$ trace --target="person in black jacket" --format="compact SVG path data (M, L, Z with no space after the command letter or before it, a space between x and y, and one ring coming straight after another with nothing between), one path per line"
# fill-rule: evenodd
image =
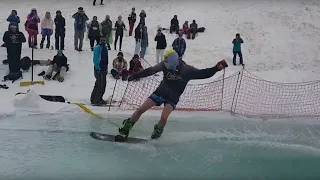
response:
M142 35L143 31L143 27L144 25L140 23L139 24L136 28L135 31L135 39L136 43L135 50L135 54L140 54L141 46Z
M157 34L154 40L157 42L156 49L156 61L157 63L161 62L159 60L159 58L162 62L164 57L164 52L167 46L166 38L164 34L161 32L161 28L159 28L157 32Z
M191 37L189 38L194 39L195 39L196 34L198 29L198 26L195 20L193 20L193 21L190 25L189 32L190 30L190 35Z
M15 73L20 71L20 63L21 55L22 43L26 42L26 39L23 33L19 31L16 23L10 23L9 26L8 31L5 32L3 36L3 41L6 45L7 51L7 56L9 64L9 67L10 73Z
M136 16L135 9L133 6L132 11L129 15L128 17L129 25L129 36L132 36L132 34L135 22L136 22Z
M100 41L101 34L100 29L100 25L98 21L97 20L97 16L94 16L92 22L89 23L88 28L89 29L88 32L88 37L90 40L90 44L92 52L94 48L94 41L95 43L95 40L97 45Z
M123 21L122 20L122 16L120 15L118 16L118 20L115 24L116 31L115 33L115 37L114 48L116 51L116 47L119 36L120 38L120 45L119 49L121 52L122 46L122 41L123 39L124 31L126 28L126 27Z
M179 20L177 19L177 15L174 15L173 19L171 20L170 29L170 30L171 35L174 31L177 35L179 31Z
M60 10L59 10L57 11L56 12L56 16L54 20L55 24L55 49L58 50L64 50L64 45L65 31L66 31L65 27L66 23L65 24L65 19L62 15Z
M43 78L47 80L51 80L52 75L54 71L60 74L58 75L60 76L55 76L54 80L58 80L59 82L63 82L65 77L66 72L68 67L67 61L67 57L64 55L62 50L58 50L57 52L57 56L56 54L51 62L51 65L49 66L47 71Z

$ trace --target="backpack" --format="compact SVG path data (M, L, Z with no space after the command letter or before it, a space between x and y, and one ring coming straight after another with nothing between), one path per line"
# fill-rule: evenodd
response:
M21 78L22 78L22 72L20 71L16 72L10 72L8 75L4 76L4 80L3 81L11 80L12 82L12 83Z
M27 56L23 57L20 61L20 68L23 70L28 71L30 69L31 65L31 59Z
M198 34L199 33L201 33L205 32L205 27L201 27L197 29Z

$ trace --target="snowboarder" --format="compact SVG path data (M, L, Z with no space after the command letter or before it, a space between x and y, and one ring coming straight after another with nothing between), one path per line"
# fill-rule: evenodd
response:
M169 50L164 56L164 61L161 62L152 67L146 69L129 77L128 81L134 80L138 78L142 78L153 75L158 72L163 71L164 76L162 81L158 87L140 107L134 112L130 118L124 120L123 125L119 130L119 134L115 136L115 141L122 142L126 140L128 136L130 131L134 125L139 119L144 112L155 106L159 106L164 104L164 108L159 122L154 126L154 130L151 136L151 139L155 139L159 138L162 134L168 118L171 112L175 109L181 95L185 89L187 84L191 80L200 79L204 79L212 77L215 73L227 67L228 67L227 63L223 60L217 63L214 67L203 69L197 69L191 66L180 60L178 54L173 50Z
M75 31L74 34L74 47L76 51L82 51L83 44L84 34L86 30L86 21L90 20L89 19L85 13L83 9L83 7L79 7L78 10L79 11L71 16L75 19L74 24ZM80 43L79 41L80 39Z
M95 83L91 96L90 100L92 105L97 105L101 106L102 105L106 105L107 103L104 99L103 101L103 96L105 92L106 86L106 78L108 70L108 51L106 47L107 39L104 37L100 37L100 42L94 49L93 64L94 62L94 75L96 79Z
M49 49L50 45L50 40L51 36L53 33L53 29L54 21L52 20L50 12L46 12L45 17L42 19L41 24L41 29L42 39L40 45L40 49L43 49L43 45L46 37L47 37L47 41L46 48Z
M56 12L56 16L54 20L55 24L55 49L58 50L64 50L64 42L66 27L65 29L66 22L65 24L65 19L62 15L60 10L57 10Z
M233 65L236 65L236 55L238 54L240 58L240 64L243 65L243 60L241 48L241 44L244 43L244 42L240 36L239 32L238 34L237 32L236 36L235 40L234 38L232 42L233 44Z

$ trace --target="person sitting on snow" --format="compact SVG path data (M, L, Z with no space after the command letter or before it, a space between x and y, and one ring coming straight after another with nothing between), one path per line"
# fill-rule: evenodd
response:
M54 80L58 80L59 82L63 82L65 77L66 72L68 68L67 59L68 58L64 55L62 50L58 50L57 52L57 56L56 54L51 62L51 64L48 69L45 75L44 74L44 79L49 80L51 80L51 78ZM53 71L57 72L55 76L52 78Z
M145 69L142 67L140 59L138 54L135 54L131 60L130 61L129 74L130 76L134 74L143 70Z
M127 62L123 57L123 53L121 52L119 52L117 56L119 56L113 60L113 69L111 71L112 76L116 79L120 79L121 76L123 81L127 80L128 77Z
M198 26L195 20L193 20L193 21L190 25L190 30L189 28L190 34L191 37L189 38L194 39L195 39L196 34L198 29Z

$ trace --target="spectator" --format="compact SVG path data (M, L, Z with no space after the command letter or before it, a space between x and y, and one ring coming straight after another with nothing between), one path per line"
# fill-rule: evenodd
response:
M65 27L66 23L65 24L65 19L62 15L60 10L59 10L57 11L56 12L56 16L54 20L55 24L55 46L56 50L64 50L64 45L65 31L66 31Z
M25 28L28 33L28 40L29 48L37 48L37 36L39 32L38 29L38 23L40 23L40 19L35 8L34 7L31 11L31 13L27 16L27 20L25 24Z
M93 1L93 6L97 5L96 4L96 0ZM100 5L104 5L103 2L103 0L101 0L100 3Z
M122 16L120 15L118 16L118 20L115 24L116 31L115 34L115 38L114 47L115 51L117 49L116 47L119 36L120 38L120 45L119 49L121 52L122 48L122 43L123 39L124 31L126 28L124 22L122 20Z
M236 56L238 53L240 60L240 64L243 65L243 59L242 55L241 44L244 43L244 42L240 36L239 32L238 34L237 32L236 36L235 40L234 38L232 42L233 44L233 65L236 65Z
M193 20L193 21L190 25L190 30L189 28L190 34L191 37L189 38L194 39L195 39L196 34L198 29L198 26L195 20Z
M119 56L113 60L113 69L111 71L112 76L116 79L120 79L121 76L123 81L127 80L128 77L127 62L123 57L123 53L121 52L119 52L117 56Z
M43 45L46 37L47 37L47 41L46 48L48 48L49 50L50 44L50 38L53 33L53 29L54 21L52 20L50 12L46 12L45 16L41 22L41 29L42 39L40 45L40 49L43 49Z
M143 26L142 34L141 45L141 53L140 57L143 58L144 58L145 54L146 54L146 50L148 46L148 37L147 26Z
M3 36L3 40L6 45L8 62L9 64L9 69L10 73L9 74L20 72L20 61L21 55L22 43L26 42L26 39L23 33L19 31L16 23L11 22L9 25L8 31L5 32Z
M12 10L12 11L8 18L7 17L7 22L8 20L9 24L14 23L18 26L16 27L19 28L20 19L18 15L17 16L17 11L16 10Z
M162 62L164 58L164 52L167 46L166 38L164 34L161 32L161 28L160 27L157 31L157 34L154 40L157 42L156 49L156 61L158 64L161 60Z
M106 43L107 41L106 37L102 37L101 36L99 45L97 45L94 49L94 55L93 59L94 65L94 75L96 80L95 83L91 96L90 100L92 105L96 105L100 106L108 103L104 100L103 101L103 96L105 92L106 86L106 78L108 70L108 51L106 47Z
M94 41L95 43L95 40L97 45L100 41L101 34L100 31L100 25L98 21L97 20L97 16L94 16L92 20L89 24L88 27L89 31L88 33L88 37L90 40L90 45L92 52L94 48Z
M183 38L182 36L183 36L182 32L179 32L179 37L174 40L172 44L173 50L175 50L178 54L181 59L184 54L186 49L186 42Z
M143 70L144 68L142 67L140 59L138 54L135 54L131 60L130 61L129 74L130 76L134 74Z
M140 20L140 24L146 25L145 24L145 20L147 16L144 10L141 10L140 15L139 13Z
M139 24L135 30L135 39L136 43L135 50L135 54L140 54L141 43L143 30L143 24Z
M135 22L136 22L136 16L135 9L133 6L132 11L129 15L128 17L129 25L129 36L132 36L132 34Z
M53 79L54 80L58 80L59 82L63 82L65 78L66 73L68 68L67 59L68 58L64 55L62 50L58 50L57 53L57 55L55 55L45 75L44 74L44 79L49 80ZM57 72L57 74L52 78L52 76L53 72Z
M90 20L89 19L85 13L83 9L83 7L79 7L78 10L78 12L72 15L72 19L73 17L75 19L74 24L75 31L74 34L74 47L76 51L82 51L84 35L86 27L86 21ZM79 41L80 39L80 43Z
M101 27L101 33L103 38L104 36L107 40L108 51L109 50L111 50L109 39L111 35L112 31L112 21L110 20L110 16L108 15L106 15L105 19L101 24L100 29Z
M177 34L179 33L179 20L177 19L177 15L174 15L173 19L171 19L170 27L170 31L171 35L173 31L174 32Z

